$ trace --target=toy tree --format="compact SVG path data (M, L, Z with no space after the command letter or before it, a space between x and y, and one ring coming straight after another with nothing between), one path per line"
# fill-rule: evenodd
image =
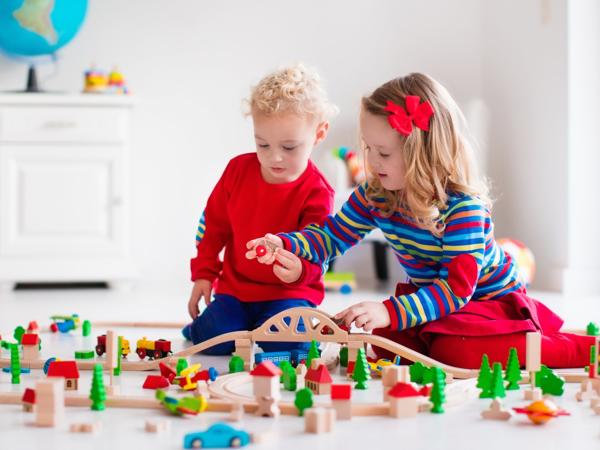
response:
M82 336L86 337L90 335L91 333L91 322L88 320L84 320L83 324L82 325Z
M339 353L340 362L340 366L343 367L347 367L348 365L348 347L346 346L342 346Z
M313 340L312 340L308 354L306 360L306 364L307 368L311 368L311 361L316 358L320 358L320 353L318 349L318 345L317 341Z
M101 411L105 409L104 403L106 399L106 393L104 384L103 379L103 369L101 364L97 364L94 366L92 384L90 393L89 398L91 401L91 409L97 411Z
M295 369L290 365L284 366L283 371L283 379L284 389L292 392L296 391L297 387L297 375Z
M188 363L186 359L184 358L179 358L176 366L176 370L177 376L180 376L181 375L181 371L187 368L188 367Z
M19 349L18 344L10 344L10 355L11 353L10 362L11 382L13 384L20 384L20 380L21 368L19 356Z
M553 371L546 366L541 364L540 371L536 372L535 379L535 383L537 387L539 387L544 395L548 394L556 396L560 396L564 393L564 389L565 379L556 375Z
M496 398L500 397L502 398L506 397L506 394L503 382L503 378L502 367L501 363L495 362L493 365L493 372L491 380L491 397Z
M586 331L587 335L594 336L599 336L600 334L600 330L599 326L595 323L594 322L590 322L587 326Z
M366 382L371 378L370 373L370 368L367 361L365 352L363 348L359 348L357 352L357 358L355 363L354 370L352 375L352 379L357 382L355 389L365 390L369 387Z
M303 388L296 392L294 404L298 410L299 416L303 416L304 410L313 406L313 392L307 388Z
M19 345L20 344L22 343L22 337L25 333L25 331L24 327L20 326L17 326L14 331L13 336Z
M244 370L244 361L241 357L237 355L233 355L230 359L229 364L229 371L230 373L243 372Z
M430 396L430 400L432 404L431 413L443 413L444 411L442 406L445 401L445 395L444 391L445 385L445 376L443 371L438 367L432 367L433 377L433 385Z
M512 347L509 353L509 357L506 365L506 369L505 380L508 381L508 385L506 387L507 390L519 390L519 386L518 382L522 379L519 360L516 348Z
M492 375L487 354L483 354L482 358L482 362L479 371L478 380L476 386L481 389L480 398L492 398L491 387L491 379Z
M290 368L292 367L291 362L283 360L285 361L281 361L278 366L282 372L280 376L280 383L283 383L284 381L284 374L285 370L289 367Z

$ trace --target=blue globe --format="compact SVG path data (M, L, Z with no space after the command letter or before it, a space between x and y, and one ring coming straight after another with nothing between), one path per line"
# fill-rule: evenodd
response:
M73 39L79 30L85 18L88 2L87 0L0 0L0 50L13 57L28 59L53 54Z

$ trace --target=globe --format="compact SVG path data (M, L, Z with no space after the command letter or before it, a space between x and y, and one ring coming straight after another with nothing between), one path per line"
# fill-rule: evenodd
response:
M88 4L88 0L0 0L0 50L10 57L31 62L39 61L45 57L52 56L60 49L71 41L78 32L84 20Z

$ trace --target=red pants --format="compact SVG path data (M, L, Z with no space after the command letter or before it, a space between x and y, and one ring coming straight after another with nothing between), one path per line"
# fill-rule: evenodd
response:
M505 367L510 348L516 347L520 362L524 366L526 354L525 335L527 331L539 331L542 335L542 363L552 368L581 367L589 364L590 346L595 343L595 337L558 332L563 321L542 304L526 296L526 292L522 290L507 295L499 299L479 301L471 301L460 310L438 320L406 330L398 331L387 329L375 329L373 333L387 338L446 364L464 368L480 368L482 355L487 354L491 363L500 361ZM378 357L391 359L395 356L387 351L378 347L372 347ZM399 284L395 295L415 292L415 287Z

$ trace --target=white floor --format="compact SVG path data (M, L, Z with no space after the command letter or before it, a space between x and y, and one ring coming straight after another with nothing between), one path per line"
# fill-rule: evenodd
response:
M532 426L524 416L517 416L507 423L485 421L480 418L480 411L487 408L488 401L474 399L461 406L449 407L444 415L421 414L415 419L396 420L388 418L355 418L349 422L337 422L335 431L331 434L317 436L303 433L303 419L283 416L276 420L248 416L235 426L251 432L269 432L273 438L269 443L261 445L252 444L253 448L328 449L344 447L348 450L371 447L444 448L510 449L536 445L547 449L576 447L583 449L600 447L600 415L595 415L587 404L578 403L573 399L578 386L568 385L564 396L555 400L559 405L572 413L571 417L560 417L541 427ZM55 429L40 429L30 426L33 415L21 412L21 406L0 405L0 450L39 449L130 449L134 446L145 449L181 449L184 433L201 430L225 418L224 414L206 413L193 418L172 418L161 412L135 409L109 409L103 412L93 412L84 408L67 408L67 423L94 420L103 422L103 430L93 437L68 433L67 426ZM47 328L50 315L77 313L86 320L186 322L187 285L179 288L146 285L129 292L118 292L101 290L57 291L20 291L0 294L0 336L10 337L15 327L35 320ZM543 301L566 319L566 328L584 328L590 320L600 321L600 298L565 298L561 295L533 292L533 296ZM93 329L91 338L83 338L79 332L67 335L43 333L43 357L55 356L72 360L73 350L93 348L96 335L102 334L105 330ZM357 291L349 296L330 294L322 306L324 311L335 312L354 301L382 299L391 288L384 287L367 291ZM150 338L171 338L176 350L184 345L178 331L173 329L155 330L123 329L122 333L132 342L146 334ZM151 391L143 391L140 387L146 374L126 373L120 379L122 392L138 395L152 395ZM173 428L170 433L160 436L146 434L143 429L145 418L169 419ZM12 387L9 374L0 373L0 392L20 390L33 384L42 373L34 370L30 375L22 375L22 385ZM194 357L206 367L214 366L218 371L226 371L228 357ZM363 400L376 401L381 397L378 381L372 381L372 389L363 394ZM511 392L506 400L507 406L523 406L522 392ZM89 393L90 372L84 372L80 392Z

